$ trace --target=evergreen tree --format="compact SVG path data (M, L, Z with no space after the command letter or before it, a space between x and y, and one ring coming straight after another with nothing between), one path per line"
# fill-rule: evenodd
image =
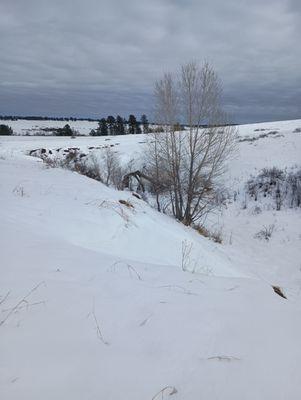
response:
M116 122L114 117L110 115L110 116L107 117L107 121L109 133L111 135L115 135L116 133Z
M99 125L97 129L98 133L100 136L104 136L108 135L108 129L107 122L105 118L103 118L99 121Z
M135 116L131 114L130 116L129 114L128 124L128 128L129 134L136 134L137 132L137 121Z
M73 130L70 126L71 125L67 124L62 128L60 128L56 129L56 135L59 136L72 136L74 135L74 131Z
M123 118L121 116L117 115L116 120L116 134L121 135L125 134L125 126Z
M89 134L89 135L94 136L99 136L98 131L98 129L94 130L95 129L92 129Z
M141 123L143 127L143 133L148 133L149 131L149 123L146 115L144 113L141 117Z
M3 124L1 124L0 127L0 135L12 135L13 133L13 132L12 128L7 125Z

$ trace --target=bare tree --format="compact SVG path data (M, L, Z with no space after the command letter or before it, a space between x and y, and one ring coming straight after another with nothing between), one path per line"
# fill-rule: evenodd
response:
M157 121L165 126L165 133L150 133L147 148L147 153L144 174L149 177L153 191L156 195L158 208L160 210L159 195L169 196L173 215L185 224L190 225L200 219L213 206L215 195L216 184L224 169L226 161L234 148L236 129L228 124L221 109L221 84L213 68L206 62L202 67L193 62L184 65L176 76L165 74L163 78L155 84L155 92L156 114ZM179 119L188 124L188 130L180 133L175 131L174 126Z
M118 154L109 147L103 150L100 156L98 156L91 154L88 160L88 169L86 163L79 164L89 171L93 172L95 176L99 177L99 180L108 186L112 185L118 189L120 189L122 184L122 178L124 173L121 166Z
M167 128L176 124L178 116L179 116L180 104L179 94L177 84L174 79L171 73L165 73L162 79L156 82L154 88L155 106L155 110L156 118L160 120L160 123L164 125L166 130Z
M110 148L106 148L104 151L102 158L103 168L105 176L105 184L108 185L111 183L116 187L118 187L118 186L121 181L122 174L121 169L119 158L117 154Z

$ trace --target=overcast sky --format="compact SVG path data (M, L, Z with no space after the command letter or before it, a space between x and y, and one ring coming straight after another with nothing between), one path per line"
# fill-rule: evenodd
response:
M181 63L192 60L200 61L207 60L215 67L223 83L225 107L236 122L244 122L301 118L301 0L91 0L0 0L0 114L71 116L95 117L120 114L126 116L130 113L151 115L153 82L164 72L176 70Z

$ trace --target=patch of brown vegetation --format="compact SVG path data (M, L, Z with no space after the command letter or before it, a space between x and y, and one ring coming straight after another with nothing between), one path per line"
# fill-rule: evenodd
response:
M208 229L201 225L195 225L194 228L199 234L214 241L216 243L222 244L222 237L221 232L210 232Z
M273 286L272 284L272 287L275 293L279 295L281 297L285 299L287 299L287 298L280 287L278 286Z
M129 208L134 208L134 207L129 201L123 200L119 200L119 203L124 205Z

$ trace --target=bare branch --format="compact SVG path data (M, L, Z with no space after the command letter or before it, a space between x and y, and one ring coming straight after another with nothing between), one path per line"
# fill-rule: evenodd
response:
M14 306L11 309L10 308L8 313L4 319L0 321L0 326L4 324L12 314L22 307L22 305L26 304L27 306L28 302L27 299L29 298L32 293L36 291L42 284L45 285L45 283L46 282L42 281L34 287Z
M97 317L96 316L95 309L95 305L93 301L92 314L95 324L96 328L97 336L101 342L102 341L105 345L109 345L109 343L105 341L100 328Z
M170 396L171 396L177 393L177 389L175 387L171 386L166 386L153 396L152 399L153 400L159 399L159 395L162 400L165 393Z
M5 296L1 299L0 304L0 305L4 303L6 301L10 294L10 291L8 291Z

